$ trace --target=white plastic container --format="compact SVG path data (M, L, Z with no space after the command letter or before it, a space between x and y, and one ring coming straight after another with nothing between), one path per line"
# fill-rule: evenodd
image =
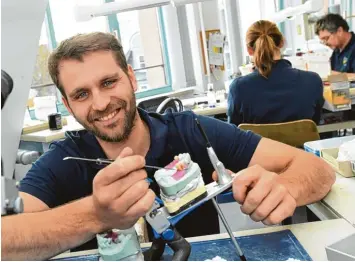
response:
M239 68L240 71L242 76L248 75L249 74L253 72L253 66L252 64L249 64L241 66Z
M326 246L326 252L328 260L329 261L354 261L355 259L355 234L353 234L329 246Z
M307 71L309 71L317 73L323 79L327 79L331 72L331 68L329 58L326 54L305 54L303 57L307 64Z
M321 151L322 149L333 148L337 148L342 144L345 142L355 139L355 136L353 135L351 136L347 136L343 137L333 138L308 142L305 143L304 146L305 151L312 153L318 156L321 156Z
M208 88L207 94L208 104L211 108L211 106L215 106L216 104L216 96L215 92L213 88L213 84L209 83L207 88Z
M284 59L290 61L292 65L292 67L300 70L304 70L304 72L307 68L306 65L306 61L302 58L304 57L296 56L290 56L288 57L284 57Z

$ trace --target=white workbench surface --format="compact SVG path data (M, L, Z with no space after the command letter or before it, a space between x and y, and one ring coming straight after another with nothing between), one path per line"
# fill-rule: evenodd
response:
M65 136L65 132L70 131L80 130L84 128L78 123L76 122L68 122L68 124L64 126L63 127L62 129L58 130L50 130L48 129L40 131L27 134L21 135L21 139L22 141L35 142L46 143L50 143L57 140L63 139Z
M355 120L351 120L353 121L348 121L323 125L321 125L317 126L318 131L319 133L323 133L332 131L336 131L342 129L346 129L355 128ZM223 104L217 104L216 107L210 108L209 107L203 108L194 109L193 111L197 114L207 116L211 116L219 114L225 114L227 111L227 106L224 102Z
M219 103L218 105L217 103L215 107L209 107L193 109L192 111L196 114L201 115L207 116L211 116L219 114L225 114L227 111L227 104L225 103Z
M335 220L320 221L316 222L283 226L278 226L259 229L242 231L234 233L235 236L242 236L260 234L290 229L295 236L308 253L312 259L316 261L323 260L327 260L325 247L350 235L355 233L355 228L353 227L343 219L333 219ZM228 238L228 234L219 234L217 235L211 235L199 237L188 238L189 242L213 240L215 239ZM61 258L93 254L97 254L98 250L90 250L88 251L84 251L72 253L65 253L58 256L55 258ZM148 247L150 243L146 243L141 245L144 247ZM223 257L223 254L215 254L220 256Z
M328 219L339 218L343 218L353 225L355 228L355 206L354 202L355 198L355 177L348 178L344 177L339 174L336 174L336 180L331 190L326 197L322 200L316 203L307 206L322 220ZM343 143L350 140L355 139L355 136L348 136L344 137L340 137L317 141L308 142L304 145L312 151L319 153L320 150L327 148L332 148L339 147Z
M343 218L355 227L355 177L346 178L338 174L336 176L336 181L331 190L325 198L321 201L308 206L320 219Z

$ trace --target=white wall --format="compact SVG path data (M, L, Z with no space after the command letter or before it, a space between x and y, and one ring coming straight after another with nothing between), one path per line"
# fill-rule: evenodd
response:
M201 92L205 90L205 87L207 82L204 76L202 64L202 56L200 55L202 51L199 41L199 33L200 23L198 17L198 11L197 4L190 4L186 6L186 14L188 25L188 32L190 41L190 45L192 57L193 69L195 77L196 85L196 89Z
M247 0L249 1L242 0L238 0L240 10L241 28L241 34L243 46L243 60L245 63L245 57L247 56L246 41L246 39L245 41L247 29L255 22L261 19L260 2L259 0Z
M142 44L144 56L145 65L146 67L158 65L164 63L162 54L160 46L160 38L159 27L155 8L151 8L149 9L145 9L138 12L139 25ZM166 86L165 76L165 72L163 67L157 67L155 68L147 69L147 80L151 88Z
M232 0L222 0L224 10L223 15L224 13L224 22L222 18L222 22L220 23L224 24L224 32L227 37L228 46L225 47L229 49L229 53L231 66L228 77L235 74L239 71L239 67L245 62L245 53L243 52L245 45L243 38L241 27L241 13L239 8L238 1Z
M286 46L284 47L291 48L292 48L294 54L296 53L297 49L301 49L304 47L306 40L305 28L304 17L303 15L300 15L290 20L287 20L283 23L285 23L285 30ZM302 4L302 0L288 0L290 1L285 1L285 8L300 5Z
M186 78L185 74L184 65L182 45L178 18L177 9L172 6L173 5L162 6L164 24L166 29L165 31L166 35L167 46L172 80L172 86L173 90L178 90L182 88L186 87Z
M186 10L185 6L179 6L176 10L177 12L179 32L180 32L180 40L182 41L176 41L174 42L179 42L181 45L182 56L183 62L183 69L185 73L187 87L192 87L196 86L196 81L194 71L192 55L191 45L189 33L189 28Z
M200 39L201 24L200 19L199 13L198 4L190 4L185 6L186 11L189 29L189 33L194 69L195 76L197 89L200 91L206 91L208 81L207 77L204 72L204 64L202 56L203 51ZM201 3L202 5L203 19L205 30L221 29L221 23L220 25L218 4L217 0L208 1ZM214 85L215 90L218 90L224 88L225 71L217 81L211 74L211 81Z

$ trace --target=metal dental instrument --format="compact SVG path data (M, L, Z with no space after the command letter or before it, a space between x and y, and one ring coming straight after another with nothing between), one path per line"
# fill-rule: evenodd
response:
M214 205L229 235L233 244L237 250L237 254L238 254L241 260L242 261L246 261L246 259L243 253L243 252L237 242L232 232L231 228L230 228L226 219L224 216L222 211L215 198L212 198L212 202Z
M206 142L207 150L210 160L217 174L217 184L221 186L222 185L231 185L233 180L232 176L228 173L223 164L218 158L209 141L207 136L198 119L196 118L195 117L195 121L200 131ZM212 197L211 199L214 205L216 210L222 221L230 237L232 242L236 249L237 253L242 261L246 261L246 258L243 253L233 234L231 229L226 219L215 198L216 197Z
M217 182L219 185L223 185L229 183L232 179L231 175L227 173L227 172L223 164L218 158L215 153L215 152L210 143L207 136L198 119L196 117L195 120L200 131L206 142L207 150L210 160L217 174L218 179Z
M104 159L100 158L94 159L83 158L75 157L66 157L62 159L65 160L76 160L85 161L94 162L98 164L99 165L110 164L115 161L114 160L108 159ZM147 168L157 169L161 169L172 170L177 171L177 169L171 168L162 167L147 165L144 166ZM184 170L186 169L181 169Z

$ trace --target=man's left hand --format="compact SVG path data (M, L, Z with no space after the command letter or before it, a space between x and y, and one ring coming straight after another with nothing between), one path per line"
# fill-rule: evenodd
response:
M286 218L292 216L296 208L296 200L292 197L287 188L281 181L280 177L278 174L266 170L260 166L254 165L241 171L235 175L233 183L233 194L234 198L241 206L241 211L245 214L249 215L251 219L257 222L261 221L266 225L272 225L281 223ZM213 177L216 181L216 175L214 172Z
M296 208L296 200L292 197L287 188L287 187L280 182L280 176L274 172L270 172L259 166L257 165L245 169L238 173L233 182L233 195L236 201L241 204L241 211L246 214L250 215L251 219L257 222L261 221L266 225L271 225L281 223L286 218L292 216Z

